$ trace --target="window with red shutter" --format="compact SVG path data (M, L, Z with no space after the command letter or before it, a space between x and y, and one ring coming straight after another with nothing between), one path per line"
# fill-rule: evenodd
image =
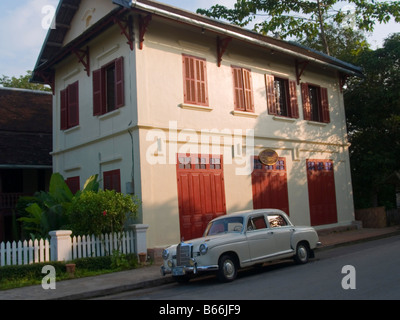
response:
M120 108L124 106L125 104L124 80L124 61L122 56L115 61L115 106L116 108Z
M117 170L107 171L103 173L103 178L104 190L114 190L117 192L121 192L120 174L120 170L118 168Z
M298 101L297 96L297 85L295 80L291 80L290 82L289 80L289 84L290 104L290 116L293 118L298 119L299 117Z
M73 127L79 125L79 84L80 83L76 82L68 86L68 127Z
M93 115L96 116L108 113L125 105L124 75L124 58L121 57L111 62L99 69L93 71Z
M67 185L73 194L77 194L75 193L80 190L80 177L78 176L74 177L71 177L66 179L66 181L65 181Z
M232 70L234 86L234 96L235 110L242 111L254 112L254 102L252 88L252 83L251 70L238 67L232 66Z
M101 69L93 71L93 115L99 115L103 114L103 107L106 105L103 101L104 97L103 93L103 89L102 82L103 84L102 70Z
M329 123L330 121L329 107L328 96L328 92L327 88L320 88L321 96L321 100L322 116L321 121L325 123Z
M304 119L307 120L326 123L330 122L328 89L319 86L311 84L306 83L302 83L301 85L303 104Z
M68 108L67 110L68 104L68 98L67 89L65 89L60 92L61 101L60 102L61 107L60 108L60 128L61 130L65 130L68 129Z
M302 83L301 86L302 97L303 107L304 120L312 120L311 113L311 105L308 90L308 84L306 83Z
M297 92L296 81L281 78L270 75L265 75L267 96L268 110L269 114L278 116L294 118L298 118L298 111Z
M207 79L206 59L204 59L186 55L183 55L182 59L183 63L184 90L184 102L190 104L200 105L204 106L208 106Z
M245 107L246 111L254 112L254 105L252 89L252 84L251 71L246 69L242 69L243 79L244 96L245 100Z
M277 113L275 90L275 85L274 83L275 77L272 75L265 74L266 87L267 97L268 111L270 115L276 115Z
M66 130L73 127L79 125L79 82L77 81L70 85L65 89L60 92L61 101L60 102L60 130Z

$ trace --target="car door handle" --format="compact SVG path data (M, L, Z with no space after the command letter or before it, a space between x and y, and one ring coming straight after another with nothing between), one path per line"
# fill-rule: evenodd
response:
M272 234L271 235L275 233L273 231L269 231L271 232L268 232L268 234Z

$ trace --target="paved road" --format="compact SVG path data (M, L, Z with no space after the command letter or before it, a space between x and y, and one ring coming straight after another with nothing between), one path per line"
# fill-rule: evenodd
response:
M292 261L286 261L271 265L267 265L259 269L251 269L240 272L237 280L231 283L221 284L213 277L206 277L183 285L173 284L151 289L128 292L113 296L103 297L103 299L148 300L232 300L314 299L400 299L400 236L318 252L316 258L311 262L305 265L294 265ZM350 289L344 290L342 284ZM351 266L344 270L343 266Z

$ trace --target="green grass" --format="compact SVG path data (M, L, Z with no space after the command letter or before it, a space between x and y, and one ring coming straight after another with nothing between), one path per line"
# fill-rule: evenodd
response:
M90 258L78 259L67 263L75 263L76 265L75 273L73 277L68 273L66 271L65 262L33 264L34 265L12 266L0 267L0 291L5 290L34 285L40 285L43 278L47 275L40 273L44 265L54 265L56 268L56 281L60 281L80 278L94 276L127 270L131 270L141 267L136 257L123 256L119 255L112 257L113 256L94 258Z

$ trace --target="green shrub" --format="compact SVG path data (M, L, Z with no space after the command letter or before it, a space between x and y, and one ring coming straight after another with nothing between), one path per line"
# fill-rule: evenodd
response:
M54 267L57 276L66 273L66 268L64 262L46 262L44 263L39 263L24 265L20 265L6 266L0 267L0 282L7 280L18 280L27 278L41 280L46 274L42 274L42 268L47 265L50 265Z
M138 206L138 200L130 196L119 193L113 190L100 190L97 192L88 191L81 194L79 198L74 198L69 211L70 225L71 229L75 235L98 235L113 232L121 232L127 219L136 217Z
M114 269L130 269L135 268L138 266L138 262L136 254L125 254L117 250L114 250L112 255L111 258L111 267Z
M76 269L82 269L90 271L95 271L111 269L112 260L111 256L106 256L102 257L99 257L81 258L73 260L69 263L73 263L76 265Z
M97 192L99 188L99 184L97 180L98 175L94 175L87 179L82 191L78 191L75 195L71 192L62 175L58 173L53 173L50 180L49 191L47 192L44 191L36 192L33 197L20 197L17 206L18 213L23 217L17 219L22 222L23 231L26 237L35 238L47 238L49 231L56 230L67 229L69 222L68 212L72 201L77 199L84 193L89 191L93 192Z

